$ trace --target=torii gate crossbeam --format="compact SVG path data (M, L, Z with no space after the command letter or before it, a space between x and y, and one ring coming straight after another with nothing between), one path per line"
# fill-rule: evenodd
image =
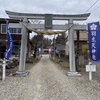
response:
M81 27L76 25L74 25L69 31L69 51L70 67L70 71L66 74L70 76L75 76L79 75L77 71L76 73L75 58L74 43L74 33L73 35L74 31L74 27L77 31L77 29L81 29ZM18 73L20 75L24 75L26 74L25 67L26 50L26 45L27 41L26 36L27 38L27 32L24 26L23 25L22 38L21 48L20 55L20 61ZM68 25L65 26L66 28L71 26L73 23L73 21L77 21L78 19L78 21L85 20L89 17L90 13L86 13L88 14L82 14L68 15L56 14L52 14L52 20L68 20ZM8 11L5 12L10 16L8 17L12 18L23 19L23 22L28 26L29 26L28 23L28 19L35 19L44 20L45 18L45 14L40 14L24 13L20 13ZM33 25L29 25L33 28L36 26ZM55 29L53 25L53 28L56 30L57 27L58 29L57 24ZM38 26L36 27L40 27L44 28L43 26ZM86 31L86 28L85 29Z

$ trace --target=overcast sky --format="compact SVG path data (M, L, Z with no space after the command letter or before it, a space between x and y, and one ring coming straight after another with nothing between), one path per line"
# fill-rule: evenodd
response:
M5 10L13 11L17 12L30 13L50 13L55 14L53 13L58 14L58 13L61 14L77 14L84 13L89 9L92 4L93 6L93 3L97 1L97 0L0 0L0 17L8 17L5 12ZM91 13L91 14L87 21L100 21L100 0L98 0L99 1L87 12Z
M14 11L14 12L31 13L42 13L46 14L44 13L59 14L82 14L86 12L97 0L0 0L0 18L7 17L8 17L6 13L5 14L5 10ZM86 13L91 13L91 14L87 21L86 22L100 21L100 0L98 0L98 2Z

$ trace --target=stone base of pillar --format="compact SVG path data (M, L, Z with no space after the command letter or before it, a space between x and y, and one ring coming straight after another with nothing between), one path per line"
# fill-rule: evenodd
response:
M17 72L12 75L15 76L20 76L18 77L25 76L26 76L30 73L27 71L17 71Z
M70 76L80 76L82 75L77 72L68 72L67 75Z

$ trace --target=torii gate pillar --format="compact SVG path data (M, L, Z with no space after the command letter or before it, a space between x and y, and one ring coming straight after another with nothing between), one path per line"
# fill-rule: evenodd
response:
M25 70L25 63L26 59L27 47L27 38L28 32L27 34L27 30L23 25L22 30L22 36L21 45L20 56L19 69L15 74L17 76L25 76L29 73L26 71ZM24 18L23 21L26 26L28 23L27 18Z
M75 60L75 56L74 43L74 29L72 25L73 23L73 19L69 19L68 21L69 27L72 26L70 29L68 34L69 38L69 57L70 67L70 71L66 74L69 76L79 76L80 75L77 71L76 73Z

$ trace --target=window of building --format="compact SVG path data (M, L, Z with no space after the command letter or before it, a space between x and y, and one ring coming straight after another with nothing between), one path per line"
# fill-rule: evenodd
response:
M21 34L21 28L10 28L10 33L13 34ZM2 34L6 34L6 24L1 24L1 32Z
M10 32L13 34L21 34L21 28L10 28Z
M1 24L1 33L6 33L6 25L5 24Z

